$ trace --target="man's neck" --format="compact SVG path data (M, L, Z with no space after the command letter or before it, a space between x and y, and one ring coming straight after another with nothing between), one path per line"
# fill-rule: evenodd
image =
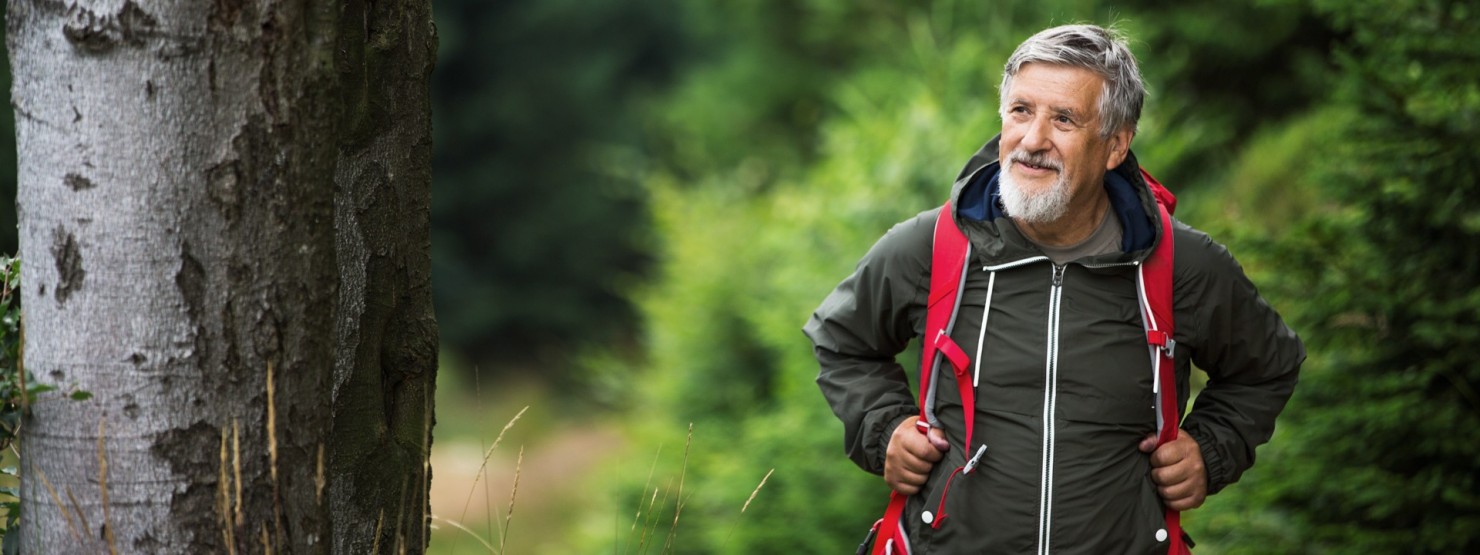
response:
M1051 222L1029 223L1013 219L1017 227L1028 239L1036 244L1054 246L1067 246L1076 244L1085 240L1100 226L1106 216L1109 199L1103 189L1097 189L1095 193L1084 199L1074 199L1064 216Z

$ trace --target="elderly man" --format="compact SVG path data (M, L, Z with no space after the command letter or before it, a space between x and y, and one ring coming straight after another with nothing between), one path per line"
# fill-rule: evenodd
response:
M908 499L900 522L912 553L1163 553L1170 547L1164 509L1187 510L1236 480L1253 463L1255 447L1270 439L1276 418L1293 391L1305 352L1298 338L1259 294L1225 248L1186 224L1163 225L1151 191L1130 148L1146 91L1134 58L1121 38L1100 26L1074 25L1043 30L1020 45L1006 63L1000 90L1001 133L972 158L952 188L952 214L927 211L890 229L821 305L805 327L820 364L819 385L844 426L847 455ZM930 425L917 425L918 407L896 357L924 328L932 255L932 229L937 216L952 218L972 245L951 337L971 358L973 414L964 415L962 390L949 379L937 380ZM1173 241L1174 357L1179 410L1186 405L1190 366L1196 363L1210 378L1172 440L1158 446L1153 374L1138 299L1136 269L1161 241ZM974 424L973 445L963 445L967 416Z

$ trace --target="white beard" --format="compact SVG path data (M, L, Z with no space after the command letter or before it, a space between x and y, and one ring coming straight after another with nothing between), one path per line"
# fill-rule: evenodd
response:
M1008 165L1001 170L998 177L1000 196L1005 214L1017 220L1027 223L1046 223L1056 221L1067 213L1071 197L1070 187L1061 168L1055 180L1048 188L1032 192L1025 191L1015 180Z

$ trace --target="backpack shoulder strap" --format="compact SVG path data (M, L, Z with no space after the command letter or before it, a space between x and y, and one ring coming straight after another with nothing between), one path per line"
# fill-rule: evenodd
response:
M1173 298L1174 236L1171 216L1176 204L1176 198L1143 168L1141 174L1155 196L1162 232L1151 254L1141 266L1139 278L1143 303L1143 316L1153 363L1153 379L1158 429L1157 446L1177 439L1179 423L1178 397L1176 388ZM1170 542L1169 555L1189 555L1190 551L1183 538L1178 511L1167 509L1165 513L1166 533Z
M953 220L951 202L944 203L935 223L932 247L931 277L927 305L925 333L922 340L920 403L922 420L937 425L933 412L935 385L932 380L939 368L940 358L944 357L959 374L969 366L969 359L965 353L950 337L966 275L966 265L970 252L969 241Z
M925 334L922 338L919 402L920 413L917 428L922 434L938 423L933 414L935 391L934 378L942 358L951 365L962 393L963 410L966 415L966 446L971 444L975 396L967 370L970 358L950 337L965 278L970 251L969 240L954 222L952 205L948 200L937 215L933 236L930 286L927 302ZM907 555L911 550L904 532L902 518L907 497L897 492L891 492L890 502L883 517L875 523L869 537L859 548L860 555L867 549L874 555Z

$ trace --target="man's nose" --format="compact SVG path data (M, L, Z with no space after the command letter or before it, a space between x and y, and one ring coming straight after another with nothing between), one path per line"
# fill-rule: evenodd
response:
M1030 152L1039 152L1048 149L1051 144L1049 133L1049 128L1050 122L1045 118L1039 117L1035 117L1028 122L1022 138L1020 142L1020 147Z

